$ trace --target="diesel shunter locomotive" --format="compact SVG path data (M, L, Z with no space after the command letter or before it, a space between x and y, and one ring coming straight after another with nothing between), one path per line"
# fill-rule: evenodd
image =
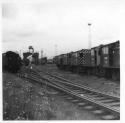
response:
M95 75L108 78L112 78L114 80L119 80L120 78L120 42L118 41L112 43L104 45L100 45L96 47L94 47L90 49L83 49L78 51L72 52L66 54L62 54L54 57L53 61L55 62L58 68L68 70L75 72L81 73L81 72L85 74L91 75Z

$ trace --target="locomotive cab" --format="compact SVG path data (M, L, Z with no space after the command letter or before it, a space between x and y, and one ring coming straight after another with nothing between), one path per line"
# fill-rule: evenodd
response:
M120 67L120 54L119 45L119 41L116 42L111 45L109 52L110 51L109 53L110 57L110 65L114 67Z
M104 46L102 49L102 66L104 67L108 67L109 65L109 57L110 59L109 54L109 47L108 46Z
M119 45L119 41L116 41L116 42L105 45L102 47L102 67L103 67L105 71L105 75L108 77L110 77L114 80L119 80L120 76L120 60Z
M102 53L102 63L103 67L111 67L112 68L119 67L120 62L119 64L120 61L119 58L120 60L119 56L120 58L119 51L119 42L114 42L116 43L112 43L108 45L103 46L102 51L103 55Z
M95 67L101 66L102 62L101 58L103 57L101 57L102 53L101 48L102 50L102 45L98 46L100 47L95 47L91 49L91 64L94 68Z

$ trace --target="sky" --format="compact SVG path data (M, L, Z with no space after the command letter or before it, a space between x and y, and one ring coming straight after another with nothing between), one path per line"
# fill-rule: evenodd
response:
M28 46L33 45L35 52L39 52L43 49L43 56L47 56L47 57L51 58L56 55L73 51L82 50L80 49L88 48L89 34L89 30L88 23L91 23L91 37L92 47L113 42L119 40L120 32L120 0L40 0L35 2L31 0L30 2L3 2L2 5L2 51L4 52L9 50L18 51L24 52L28 50Z

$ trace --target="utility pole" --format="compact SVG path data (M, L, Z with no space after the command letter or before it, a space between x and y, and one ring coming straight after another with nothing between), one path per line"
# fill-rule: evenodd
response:
M92 44L91 39L91 25L93 24L89 23L88 24L89 33L88 36L88 48L91 49L91 42Z

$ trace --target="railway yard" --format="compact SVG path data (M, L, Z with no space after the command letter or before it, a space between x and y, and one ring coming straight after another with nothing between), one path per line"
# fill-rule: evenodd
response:
M2 109L1 117L3 122L14 121L37 121L54 120L59 121L64 120L84 120L90 122L93 120L97 120L97 122L104 121L119 122L123 121L122 112L124 104L124 93L121 92L124 90L124 82L122 78L124 77L124 52L122 47L124 46L121 34L123 25L120 18L123 13L124 8L122 2L117 0L49 0L21 0L20 2L4 0L1 7L2 13L2 45L1 49L2 61L2 89L1 93Z
M3 119L6 120L103 120L120 120L120 81L116 80L115 81L101 77L84 75L85 74L78 74L58 69L55 64L47 64L45 65L32 65L32 69L29 69L29 67L22 67L20 71L16 74L12 74L7 72L3 72Z

